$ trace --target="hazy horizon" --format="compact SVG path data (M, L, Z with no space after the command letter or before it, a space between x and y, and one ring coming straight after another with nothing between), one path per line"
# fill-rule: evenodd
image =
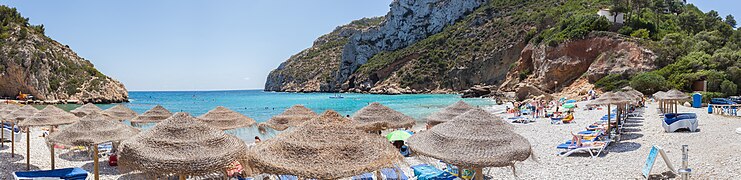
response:
M212 91L235 90L263 90L266 75L291 56L310 46L316 38L331 31L336 27L364 17L382 16L387 13L392 0L372 1L345 1L339 0L317 1L199 1L193 2L169 1L130 1L122 2L100 1L24 1L14 0L1 3L15 8L33 24L43 24L49 37L71 47L78 55L90 61L103 73L122 82L129 91ZM741 7L741 2L727 0L717 1L707 1L689 0L704 11L715 10L724 18L729 14L741 19L741 14L734 11L735 7Z

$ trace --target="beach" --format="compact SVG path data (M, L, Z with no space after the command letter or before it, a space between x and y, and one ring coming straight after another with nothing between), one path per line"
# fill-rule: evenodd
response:
M699 132L666 133L661 126L661 121L656 108L656 103L648 103L648 107L643 109L643 117L631 118L626 121L624 134L621 141L608 146L599 157L590 158L588 154L575 154L568 157L560 157L555 154L563 150L554 148L572 137L569 133L583 131L586 126L605 114L607 110L576 110L574 124L550 124L549 120L542 118L533 123L525 124L513 124L515 131L528 139L532 146L534 154L533 158L516 164L516 178L511 168L486 168L487 175L495 179L642 179L641 169L652 146L661 146L665 151L675 168L681 167L681 145L689 145L689 167L693 169L692 177L698 179L732 179L741 175L741 155L741 143L738 139L740 135L735 133L735 129L741 126L741 119L732 117L707 114L707 109L699 108L678 107L680 112L697 112L700 128ZM5 143L0 152L0 178L11 179L13 171L25 170L25 160L26 144L25 140L16 143L16 157L10 158L10 143ZM44 131L39 128L33 128L31 139L31 170L50 169L50 151L41 135ZM56 168L80 167L92 173L93 167L92 158L87 157L87 152L74 152L62 149L56 149ZM101 179L141 179L145 177L135 173L122 174L114 167L108 166L107 156L100 161ZM402 168L408 176L414 175L408 166L423 163L432 163L436 161L428 158L408 157ZM669 171L661 158L657 158L651 174L660 175ZM504 118L512 115L497 113ZM578 106L583 107L587 102L580 102ZM424 126L417 125L416 130Z

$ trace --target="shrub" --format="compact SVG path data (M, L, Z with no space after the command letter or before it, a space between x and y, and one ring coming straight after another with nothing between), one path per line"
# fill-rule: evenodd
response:
M639 74L632 78L631 77L630 86L639 91L645 94L652 94L658 91L665 90L667 89L667 82L665 78L655 73L651 72L648 72Z
M605 91L610 91L630 85L630 81L626 80L627 78L620 74L611 74L602 78L596 82L595 81L595 86Z
M724 80L721 84L720 86L721 92L725 94L727 96L731 96L736 95L738 88L736 84L728 80Z
M646 29L638 29L640 30L633 31L630 35L630 36L638 38L647 39L649 38L649 34L650 34L648 30Z
M702 102L707 103L709 103L712 98L721 98L725 97L723 93L717 92L699 92L702 96Z

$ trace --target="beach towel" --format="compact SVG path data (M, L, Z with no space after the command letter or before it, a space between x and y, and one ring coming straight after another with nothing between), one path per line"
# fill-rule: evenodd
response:
M381 170L381 172L383 175L385 180L407 180L410 178L400 169L398 169L398 165L396 168L385 168ZM397 170L399 174L397 176ZM400 175L400 179L399 177Z
M67 180L85 180L88 176L88 172L80 168L63 168L65 169L47 170L34 171L20 172L15 172L14 175L19 179L27 179L48 178L57 178Z

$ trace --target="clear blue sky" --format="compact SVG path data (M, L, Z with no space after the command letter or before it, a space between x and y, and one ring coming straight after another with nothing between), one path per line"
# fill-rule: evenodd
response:
M196 1L157 0L109 1L42 1L12 0L1 3L16 8L34 24L44 24L47 35L64 44L68 45L82 57L92 61L100 71L123 82L129 90L205 90L228 89L261 89L268 73L290 56L310 46L313 40L338 26L363 17L382 16L388 11L391 0L330 0L308 1L304 0ZM705 11L715 9L724 17L731 12L741 23L741 0L689 0Z
M43 1L11 0L0 3L16 8L34 24L44 24L47 35L63 44L69 45L80 56L91 61L101 72L123 82L129 90L204 90L227 89L262 89L267 74L290 56L310 46L316 38L331 31L336 27L364 17L382 16L388 12L391 0L323 0L317 1L295 0L260 0L238 1L229 0L207 1L145 0L113 1L91 1L87 0Z

